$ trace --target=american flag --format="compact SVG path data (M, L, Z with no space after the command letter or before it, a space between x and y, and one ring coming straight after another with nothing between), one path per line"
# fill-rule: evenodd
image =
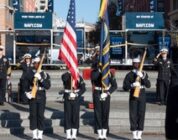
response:
M64 29L63 37L61 43L61 49L59 50L59 54L58 58L64 61L68 68L71 73L72 78L73 82L73 88L76 88L77 82L79 78L78 62L77 55L77 41L75 28L76 24L75 15L75 0L70 0L70 5L67 17L67 20L66 25Z

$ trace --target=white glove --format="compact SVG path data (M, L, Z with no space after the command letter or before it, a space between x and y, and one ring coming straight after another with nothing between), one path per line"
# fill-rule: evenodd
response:
M140 82L135 82L131 85L134 87L140 87Z
M108 95L108 94L104 92L104 93L101 94L101 99L105 99Z
M140 76L138 77L143 78L143 73L141 71L137 71L137 76Z
M10 76L7 76L7 80L11 79L10 78Z
M32 99L32 95L31 92L25 92L26 96L28 99Z
M70 94L70 98L75 98L76 96L76 94L72 92Z
M35 73L34 77L35 77L39 80L41 80L41 76L40 73Z

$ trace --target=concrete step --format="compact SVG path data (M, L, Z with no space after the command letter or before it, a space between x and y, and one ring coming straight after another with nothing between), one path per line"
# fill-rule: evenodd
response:
M14 134L15 135L26 134L30 134L33 132L28 128L30 127L15 127L17 128L12 128L8 129L4 128L0 128L0 135L10 135ZM144 134L164 134L164 128L162 127L145 127L144 132ZM44 133L45 134L56 133L54 134L64 133L64 128L61 126L58 126L54 127L49 127L45 128ZM124 127L124 128L121 126L110 126L110 128L109 128L111 133L128 133L130 132L130 128L128 127ZM94 132L94 128L91 126L80 126L79 130L80 134L93 134Z
M11 104L5 103L5 106L0 106L0 135L5 134L23 134L32 133L29 129L29 109L28 105L24 105L15 103ZM113 133L123 132L126 133L130 131L128 104L128 101L121 101L119 102L111 102L110 119L109 117L110 131ZM155 104L147 103L147 107L145 119L145 133L163 134L164 132L165 110L165 106L160 106ZM47 102L45 113L46 123L45 122L46 126L45 132L48 133L54 133L63 132L63 119L64 115L63 110L63 103L57 102ZM81 133L93 133L94 119L94 114L93 109L88 109L85 104L82 104L80 108L80 127Z
M7 124L7 122L16 121L21 121L28 120L29 118L29 112L25 112L19 111L21 112L12 112L0 113L1 117L0 119L1 123L1 126L5 121L5 127ZM123 111L115 110L111 110L110 113L110 120L121 121L117 119L124 119L125 122L125 119L129 119L129 114L128 109L126 110L121 110ZM50 112L46 110L45 113L45 117L47 120L48 121L50 119L54 120L63 119L64 115L64 114L63 110L58 109L60 110L54 112ZM165 118L165 114L164 112L160 112L156 113L157 112L151 112L147 111L146 114L146 118L149 120L155 120L160 119L160 121L164 120ZM84 120L86 119L87 120L93 121L94 115L94 114L93 110L87 111L89 112L83 111L81 109L80 114L80 118ZM112 124L116 124L118 123L114 123Z
M10 128L23 127L28 127L29 125L29 120L27 119L22 119L24 120L18 119L11 119L9 120L0 120L1 125L0 128ZM111 127L113 126L128 127L130 126L129 119L128 117L124 118L112 118L110 117L109 123ZM158 120L158 117L157 119L149 118L149 116L147 116L145 122L145 126L148 127L164 127L165 120L163 119ZM45 119L45 127L49 127L64 126L64 118L59 118L61 119ZM80 118L80 126L84 126L89 125L93 126L95 125L93 116L92 118Z

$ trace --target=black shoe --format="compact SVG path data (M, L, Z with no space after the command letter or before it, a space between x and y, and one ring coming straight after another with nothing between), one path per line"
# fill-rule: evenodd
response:
M31 139L34 140L39 140L37 139Z

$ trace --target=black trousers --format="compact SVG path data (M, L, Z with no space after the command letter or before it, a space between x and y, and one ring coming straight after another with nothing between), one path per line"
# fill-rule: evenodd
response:
M44 130L45 125L44 122L44 114L46 103L46 99L47 98L43 97L40 99L34 99L30 100L29 104L30 106L30 129L32 130L36 129L40 130Z
M6 91L7 79L6 78L2 78L1 80L0 78L0 103L4 103L2 102L6 101L5 96Z
M101 91L94 91L93 96L94 110L95 126L96 130L101 129L109 129L109 120L110 104L110 96L107 97L105 101L101 101L100 98Z
M64 124L65 130L73 128L78 129L79 127L79 116L80 106L79 99L77 98L74 100L70 100L66 98L65 97L64 104Z
M141 93L139 98L138 99L130 96L129 103L129 108L130 124L130 130L133 131L138 130L143 131L144 127L145 114L146 106L146 97L145 93Z
M26 83L28 83L24 80L26 79L20 79L20 101L24 103L28 103L28 99L25 94L25 92L27 88Z
M178 89L178 85L172 87L170 87L170 91L168 97L166 109L166 113L165 126L165 132L166 138L170 139L171 140L178 140L178 95L177 93Z
M169 89L170 80L169 79L167 80L157 80L157 95L158 93L157 97L158 95L158 100L163 104L165 104L167 102L167 98Z

